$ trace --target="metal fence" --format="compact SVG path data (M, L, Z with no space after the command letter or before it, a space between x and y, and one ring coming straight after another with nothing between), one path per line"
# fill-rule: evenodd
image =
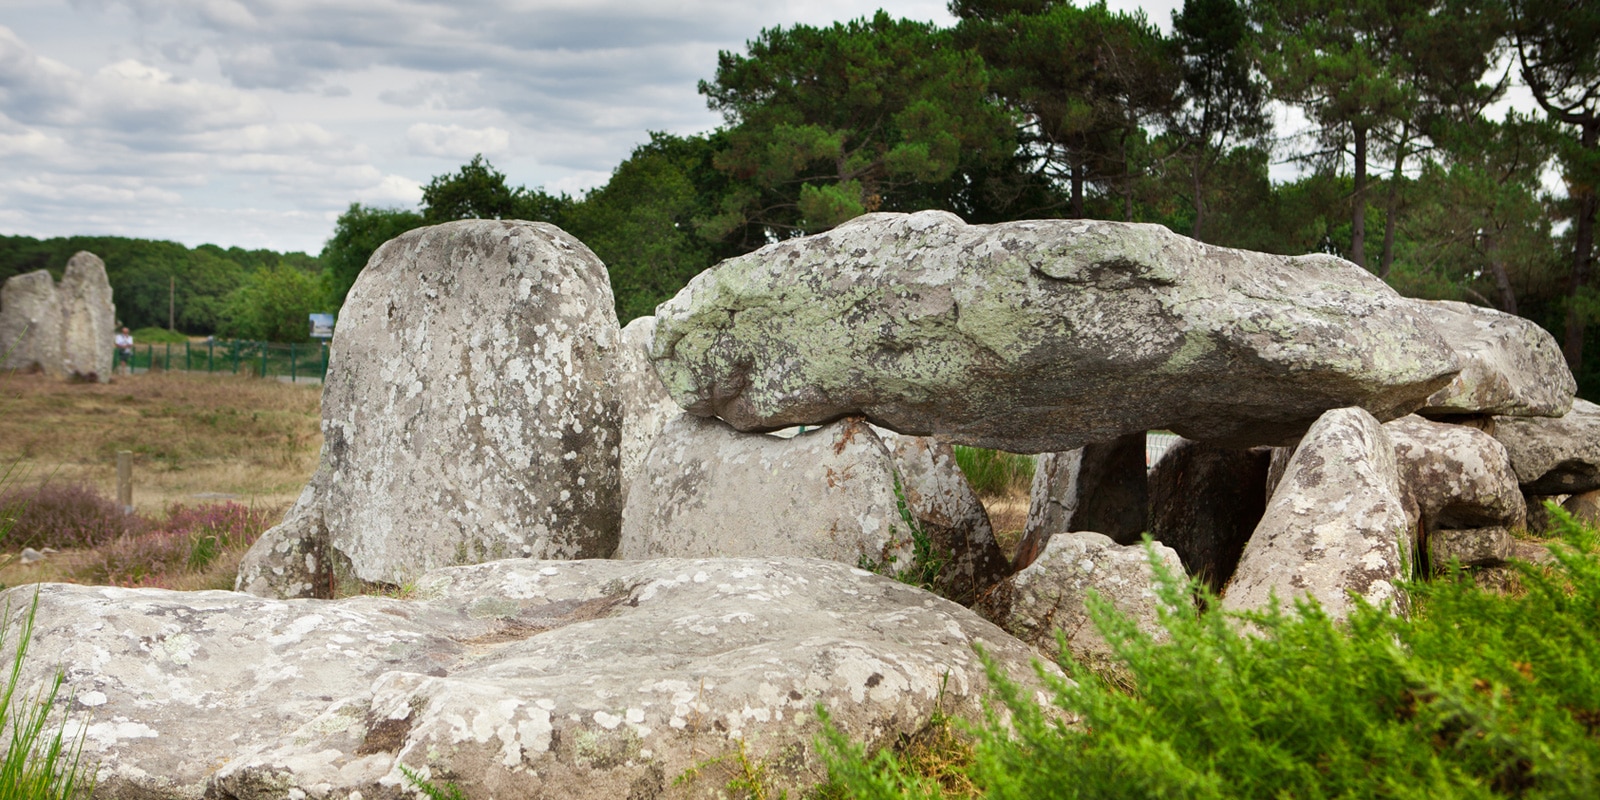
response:
M292 381L321 381L326 375L329 353L326 342L291 344L237 340L210 340L201 342L195 341L135 344L130 356L118 351L115 372L181 371L241 374L262 377L275 377Z

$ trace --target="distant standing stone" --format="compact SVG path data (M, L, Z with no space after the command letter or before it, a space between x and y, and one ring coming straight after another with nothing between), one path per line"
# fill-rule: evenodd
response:
M94 254L80 251L68 261L59 289L59 295L62 306L62 369L68 375L107 383L112 377L116 312L104 262Z
M349 293L337 330L322 403L325 442L318 471L283 524L264 535L241 566L238 588L267 596L321 596L338 572L365 581L401 584L432 568L521 556L566 559L610 556L616 545L620 524L618 460L619 413L609 380L619 334L606 269L583 244L551 224L469 219L411 231L380 247Z
M0 289L0 365L7 369L38 369L50 375L62 376L61 339L62 320L61 305L56 286L48 270L39 270L9 278Z
M1207 246L1157 226L1087 220L1052 220L969 226L947 212L865 215L822 234L777 243L720 264L694 278L676 297L660 306L652 356L673 398L695 415L720 417L743 431L765 431L859 414L890 430L1020 453L1063 451L1153 428L1230 446L1284 443L1301 434L1327 409L1357 405L1386 420L1411 412L1460 370L1455 353L1411 303L1357 265L1328 255L1287 257Z

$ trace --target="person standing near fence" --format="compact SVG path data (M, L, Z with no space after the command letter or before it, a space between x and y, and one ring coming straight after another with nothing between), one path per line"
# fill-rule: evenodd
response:
M127 365L128 375L133 373L132 365L133 349L134 340L128 328L124 327L113 337L118 356Z

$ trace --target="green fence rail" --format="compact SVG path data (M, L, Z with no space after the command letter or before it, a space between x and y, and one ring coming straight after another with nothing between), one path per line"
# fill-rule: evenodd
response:
M289 344L236 340L215 340L203 342L159 343L134 344L131 356L117 352L116 372L179 371L222 373L286 378L292 381L324 379L327 370L329 350L325 342Z

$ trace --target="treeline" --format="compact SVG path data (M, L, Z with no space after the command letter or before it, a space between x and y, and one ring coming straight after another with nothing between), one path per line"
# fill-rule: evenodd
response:
M103 236L74 236L41 240L24 236L0 236L0 282L19 274L47 268L58 281L69 258L78 251L90 251L104 260L121 324L131 328L168 327L170 314L176 329L194 334L209 334L278 341L304 341L309 331L306 314L326 308L330 296L318 282L323 271L320 259L306 254L201 245L192 249L174 242ZM258 302L263 292L284 284L299 295L291 309Z
M621 320L646 314L710 264L780 239L822 231L865 212L945 209L976 223L1047 217L1089 217L1158 223L1210 243L1278 253L1330 252L1364 265L1407 295L1464 300L1526 316L1553 331L1588 397L1600 397L1600 293L1592 266L1600 151L1600 4L1578 0L1187 0L1167 36L1142 15L1048 0L951 0L954 27L875 16L827 26L766 29L741 52L723 52L699 91L725 121L716 131L687 137L655 132L616 168L607 184L578 198L513 185L482 156L428 183L418 210L350 206L320 256L322 303L335 309L376 246L407 229L463 217L516 218L554 222L587 243L609 267ZM1533 114L1491 113L1514 84L1528 89L1538 105ZM1311 129L1291 136L1273 123L1275 108L1297 108ZM1274 183L1270 169L1294 163L1298 179ZM1553 175L1565 191L1543 188Z

